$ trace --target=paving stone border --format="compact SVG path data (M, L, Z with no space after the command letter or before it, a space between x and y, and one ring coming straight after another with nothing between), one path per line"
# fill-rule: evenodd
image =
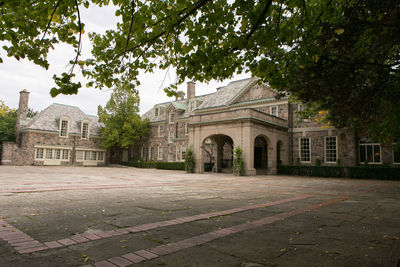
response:
M188 216L170 220L146 224L130 227L106 231L100 231L89 234L81 234L74 235L68 238L42 243L32 238L23 232L14 227L3 220L0 220L0 238L7 242L12 246L21 254L31 253L44 250L60 248L63 247L110 237L115 236L132 233L135 233L158 228L163 227L182 224L184 223L207 219L218 216L222 216L236 213L260 208L272 206L304 199L310 198L313 196L305 195L302 195L271 202L258 204L249 205L237 208L214 212L205 213L192 216Z

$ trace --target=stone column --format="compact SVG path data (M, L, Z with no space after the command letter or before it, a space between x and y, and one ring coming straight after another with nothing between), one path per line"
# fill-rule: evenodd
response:
M242 129L242 132L241 147L243 151L243 155L245 168L245 174L250 176L255 175L256 175L256 171L254 167L254 141L251 134L251 127L248 125L244 125Z

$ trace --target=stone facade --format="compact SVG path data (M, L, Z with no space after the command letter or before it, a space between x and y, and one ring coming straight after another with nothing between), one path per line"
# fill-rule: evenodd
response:
M108 162L109 156L105 149L100 148L101 139L99 135L100 124L98 122L97 117L87 115L76 107L57 104L53 104L41 112L33 118L27 118L29 92L25 90L20 92L20 97L19 108L17 112L16 135L16 142L3 142L2 164L11 165L80 165L101 166Z
M190 146L193 147L196 163L195 172L204 172L204 163L209 163L211 154L214 168L212 170L218 172L231 171L232 149L238 146L242 148L245 164L246 175L253 175L259 173L275 173L279 164L325 165L330 166L339 164L347 166L353 166L361 164L381 164L398 166L400 155L395 156L391 144L375 144L364 142L350 129L337 129L319 124L310 119L300 120L296 114L301 108L300 104L290 102L287 97L278 96L267 84L259 84L258 79L252 78L229 83L227 86L218 88L216 93L195 97L195 86L193 82L188 83L188 98L155 105L152 109L145 113L142 117L150 120L151 133L148 139L142 141L139 147L140 157L145 160L166 161L182 161L185 157L183 151Z

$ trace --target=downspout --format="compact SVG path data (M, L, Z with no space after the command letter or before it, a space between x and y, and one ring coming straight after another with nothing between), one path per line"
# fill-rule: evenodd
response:
M289 100L288 104L289 116L289 162L292 167L294 164L294 158L293 141L293 107Z

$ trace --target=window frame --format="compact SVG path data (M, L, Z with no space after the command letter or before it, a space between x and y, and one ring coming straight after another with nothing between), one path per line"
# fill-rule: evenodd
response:
M169 124L173 124L175 120L175 112L170 111L168 115Z
M160 146L162 145L158 146L158 152L157 150L158 154L157 152L158 155L157 156L158 160L163 160L163 148Z
M64 117L63 116L60 120L59 127L59 137L68 138L70 125L70 120L68 118ZM63 122L67 122L66 123L65 135L61 135L63 134Z
M303 163L311 163L312 159L311 156L312 158L311 147L311 137L300 137L299 140L299 154L300 162ZM302 158L302 153L301 140L303 139L307 139L309 140L308 143L309 149L308 147L309 152L308 150L309 157L309 161L303 161Z
M393 146L397 145L397 142L393 142L392 145L392 163L396 165L400 165L400 160L399 162L395 162L395 152ZM399 153L400 155L400 150L396 153Z
M277 105L273 106L270 106L270 115L278 117L279 115L279 109ZM276 109L276 115L273 114L273 109Z
M83 122L82 120L81 127L81 139L89 139L90 133L90 122L86 120L84 120ZM84 136L84 127L85 123L87 125L86 134L86 136Z
M173 139L175 138L174 135L174 131L171 131L170 129L168 136L168 143L173 143L174 142Z
M188 135L189 133L189 126L188 128L189 122L185 122L185 130L184 128L185 135Z
M361 140L359 142L359 164L363 164L366 162L362 162L361 159L361 147L365 147L365 157L367 161L367 164L371 164L376 165L382 164L382 148L380 143L370 143L368 142L360 144ZM369 162L368 159L368 155L367 146L371 146L372 148L372 156L373 162ZM379 162L375 162L375 146L379 146Z
M160 115L160 111L159 107L155 107L155 117L158 117Z
M324 139L324 162L327 163L337 163L338 157L338 141L337 136L325 136ZM336 161L328 161L327 158L327 139L330 138L335 138L335 155Z
M158 137L164 137L164 125L158 125Z

